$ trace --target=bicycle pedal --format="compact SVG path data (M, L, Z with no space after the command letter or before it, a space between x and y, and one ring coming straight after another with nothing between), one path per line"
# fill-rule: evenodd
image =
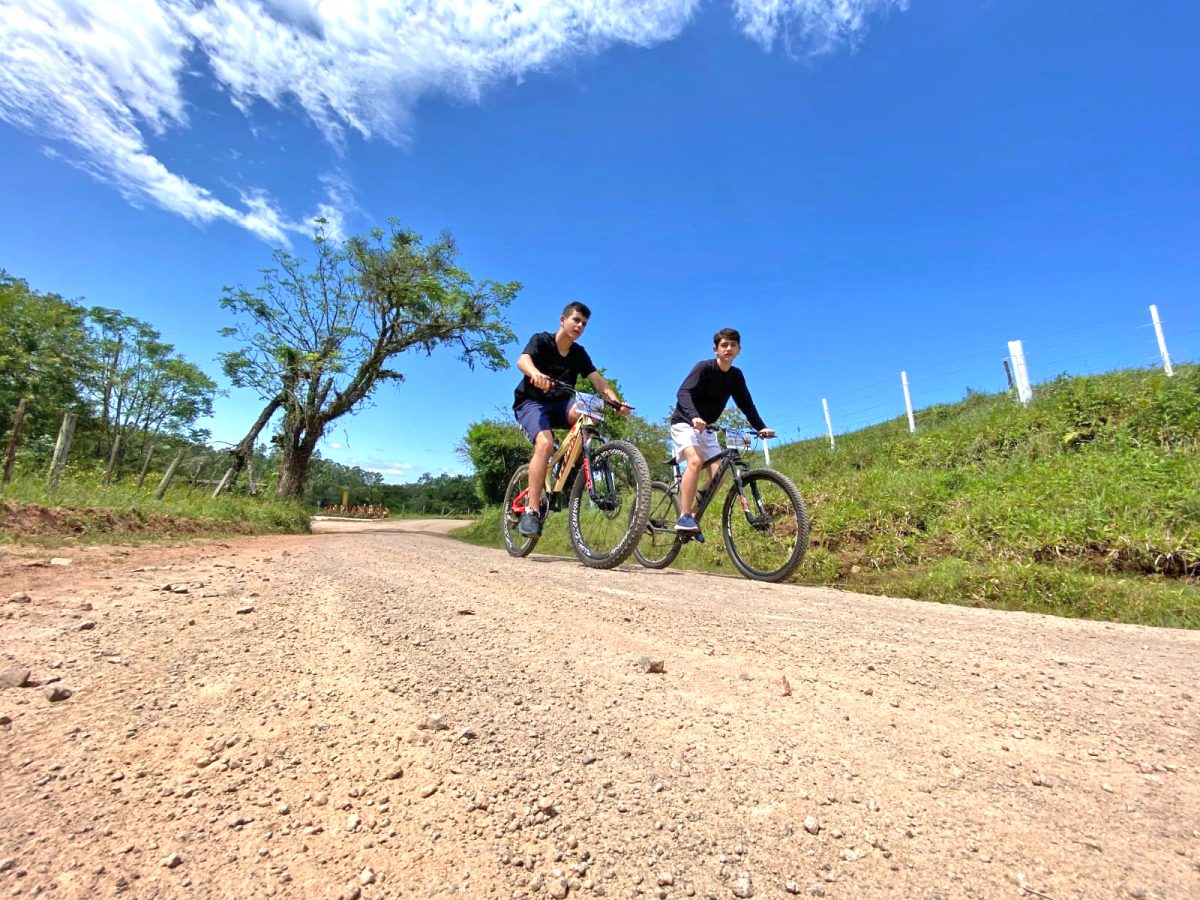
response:
M694 541L702 545L705 541L704 535L701 531L697 530L689 535L689 539Z

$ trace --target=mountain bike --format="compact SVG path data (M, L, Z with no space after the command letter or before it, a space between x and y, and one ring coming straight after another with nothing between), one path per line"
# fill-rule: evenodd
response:
M606 440L600 428L605 405L620 408L619 404L552 379L555 385L573 392L581 414L550 458L540 510L543 525L549 513L567 507L569 540L581 563L592 568L612 568L626 560L645 531L650 512L651 476L643 454L631 443L621 440ZM506 551L517 558L529 555L540 537L521 535L517 526L528 500L529 464L524 464L512 475L505 493L501 515L501 527Z
M789 478L771 468L754 468L741 454L750 450L757 431L709 426L709 430L724 433L726 449L705 464L720 460L717 472L705 487L697 492L694 516L698 524L730 472L734 481L725 497L721 515L722 535L727 553L738 570L747 578L768 582L782 582L800 565L808 548L811 521L800 492ZM679 515L682 466L678 458L672 457L673 483L653 482L649 522L634 554L641 565L655 569L664 569L674 561L688 540L704 541L703 532L675 532L675 524Z

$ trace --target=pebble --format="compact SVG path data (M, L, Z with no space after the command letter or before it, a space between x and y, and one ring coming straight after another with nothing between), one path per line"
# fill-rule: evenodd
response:
M817 818L813 816L809 816L804 819L803 825L804 829L810 834L815 835L819 834L821 827Z
M365 886L366 885L374 884L376 880L376 876L372 869L367 867L361 871L359 878L361 884Z
M27 685L31 671L27 668L18 665L9 667L0 672L0 688L14 687L19 688Z
M638 665L643 672L648 674L665 673L665 661L661 658L646 656L642 656L638 661Z
M49 560L50 566L61 567L69 566L72 562L70 558L54 557Z
M732 887L732 892L735 897L740 898L748 898L753 897L754 891L751 876L749 872L743 872L737 878Z
M32 597L26 592L18 592L11 594L7 599L7 603L28 604L32 602Z
M419 791L420 798L427 798L433 795L437 790L437 786L432 784L428 784L421 787Z
M44 696L52 703L62 701L68 699L72 696L72 691L58 685L49 685L44 690Z
M77 626L77 631L86 631L96 629L96 622L91 620L82 620Z
M175 868L182 864L183 860L181 856L177 853L173 853L164 857L160 860L160 864L164 867L169 868Z
M248 614L253 612L255 608L253 605L246 605L236 609L236 614Z

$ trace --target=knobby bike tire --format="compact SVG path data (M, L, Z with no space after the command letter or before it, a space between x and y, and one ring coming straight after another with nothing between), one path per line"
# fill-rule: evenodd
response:
M520 514L513 510L513 500L528 487L529 464L518 468L511 477L507 487L501 509L501 529L506 550L511 555L519 558L527 556L537 544L540 536L527 537L518 531ZM544 495L541 502L542 520L544 527L548 503Z
M663 569L669 567L681 551L684 541L674 529L679 515L679 499L666 483L654 480L651 485L650 513L645 532L635 547L634 554L637 560L642 566L653 569Z
M742 475L743 493L750 504L753 523L748 519L739 501L740 495L735 484L727 494L722 511L722 533L727 553L737 569L747 578L767 582L780 582L789 577L802 562L809 545L811 522L804 500L794 483L781 473L771 469L751 469ZM755 510L754 487L767 496L764 510Z
M603 506L595 504L587 491L587 479L582 471L577 473L571 491L568 509L568 529L572 546L583 565L594 568L613 568L627 559L645 533L649 512L651 479L648 466L640 451L628 441L615 440L602 445L591 454L593 483L598 494L607 493L605 478L606 469L612 471L617 481L615 495L597 497Z

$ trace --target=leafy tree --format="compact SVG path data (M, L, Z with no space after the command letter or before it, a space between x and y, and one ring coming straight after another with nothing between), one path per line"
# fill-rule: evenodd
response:
M135 432L150 440L161 431L179 434L203 415L210 415L217 386L203 371L175 352L172 345L161 340L161 334L147 323L113 309L94 307L88 311L92 363L83 378L84 392L96 408L100 429L108 442Z
M0 269L0 434L8 430L20 398L28 398L30 402L24 428L25 435L32 436L52 431L65 410L79 410L83 407L77 383L88 362L83 308L54 294L45 294L32 290L27 283Z
M239 325L222 330L224 335L238 338L243 347L221 355L225 371L235 385L255 387L268 404L247 439L251 442L273 413L281 407L279 495L300 496L318 442L331 422L359 408L382 382L403 380L402 373L387 367L394 357L412 348L430 353L441 344L456 347L469 367L480 361L491 370L508 366L500 348L515 338L501 314L519 291L520 283L476 282L455 262L459 251L448 232L428 245L416 234L393 223L387 233L379 229L337 245L319 224L313 240L315 256L311 266L280 249L273 254L277 267L264 271L265 281L256 292L227 288L221 305L244 318ZM245 441L235 449L235 467L240 465Z
M474 467L477 492L486 504L497 504L502 502L509 478L516 468L529 461L532 447L523 430L515 422L499 419L487 419L471 424L462 442L457 448L460 455Z

